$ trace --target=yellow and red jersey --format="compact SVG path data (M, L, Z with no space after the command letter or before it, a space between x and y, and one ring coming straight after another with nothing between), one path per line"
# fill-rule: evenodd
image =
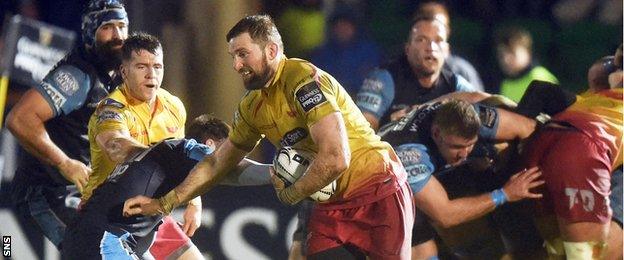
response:
M616 167L622 165L623 158L622 151L622 139L624 132L623 118L624 114L623 110L623 93L622 88L617 88L594 92L588 91L578 95L575 103L564 111L556 115L553 119L568 122L585 133L601 139L609 146L607 150L611 151L610 157L612 162L612 167Z
M380 140L346 91L332 76L306 61L298 59L282 59L273 79L266 88L250 91L243 97L235 114L233 126L229 139L239 148L248 151L252 150L261 138L265 137L278 148L286 146L317 152L318 148L312 139L309 129L321 118L335 112L341 113L345 123L351 155L350 167L337 179L337 190L331 201L348 199L357 189L369 183L388 178L391 161L395 163L399 160L389 144Z

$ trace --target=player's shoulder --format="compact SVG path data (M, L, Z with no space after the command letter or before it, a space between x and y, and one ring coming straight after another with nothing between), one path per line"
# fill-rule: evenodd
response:
M405 153L404 155L411 156L413 156L412 161L417 160L423 159L423 156L427 158L424 158L424 159L429 158L429 149L426 145L419 143L406 143L408 144L404 144L400 145L396 148L397 154L406 152Z
M53 86L60 90L67 95L71 95L76 92L81 88L88 87L91 80L89 74L77 67L73 65L69 64L64 64L59 66L58 66L49 72L44 79L43 82Z
M125 96L122 92L120 88L118 88L111 93L106 97L99 102L97 106L96 113L102 110L107 109L121 110L127 107L128 102Z
M300 86L304 85L314 80L315 77L320 70L311 63L307 61L300 59L292 58L284 60L284 66L282 72L281 78L281 82L283 82L283 86L287 92L292 92Z
M429 174L433 173L434 167L432 159L430 155L430 149L426 146L422 144L418 143L406 143L408 144L403 144L396 147L395 150L402 163L410 175Z

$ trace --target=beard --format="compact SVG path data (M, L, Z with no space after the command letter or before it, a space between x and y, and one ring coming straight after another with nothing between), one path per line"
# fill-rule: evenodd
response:
M249 78L243 78L244 87L248 90L255 90L263 88L271 78L272 74L269 72L269 68L268 61L265 54L263 52L263 62L261 71L257 71L257 72L250 68L244 68L251 72L253 76Z
M123 45L123 40L119 39L114 39L109 41L102 44L95 43L95 54L101 66L107 70L114 70L118 68L121 63L121 45Z

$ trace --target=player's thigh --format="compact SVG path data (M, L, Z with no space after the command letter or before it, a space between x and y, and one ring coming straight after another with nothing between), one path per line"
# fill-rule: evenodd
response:
M593 222L603 224L609 222L611 218L611 211L608 204L610 188L610 162L607 152L604 147L591 138L577 131L567 131L559 133L561 137L555 145L542 158L540 164L547 191L546 198L551 203L558 217L564 219L565 223L580 222Z

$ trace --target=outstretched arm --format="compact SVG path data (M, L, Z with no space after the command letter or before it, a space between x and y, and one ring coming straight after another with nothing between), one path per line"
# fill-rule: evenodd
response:
M228 138L213 155L207 156L193 168L183 182L163 197L157 199L153 199L143 196L139 196L126 200L124 207L124 215L127 216L140 214L145 215L154 215L158 213L168 214L175 207L183 203L187 202L192 198L196 197L206 192L223 180L225 176L235 168L239 162L240 162L248 152L237 148Z
M7 117L7 127L18 140L21 146L28 152L37 158L41 161L58 168L63 177L76 185L79 191L85 186L91 173L91 169L83 163L69 157L51 140L45 127L44 123L54 117L53 109L40 93L34 89L29 89L23 96L10 112Z
M536 167L516 174L504 185L503 189L480 195L449 200L448 195L437 179L434 176L418 193L414 194L416 205L422 210L434 221L444 227L450 227L482 216L494 210L498 204L502 204L505 200L511 202L527 198L541 198L541 194L530 193L530 189L539 186L545 182L537 179L542 173ZM504 199L499 196L505 195ZM502 195L500 191L504 192Z

